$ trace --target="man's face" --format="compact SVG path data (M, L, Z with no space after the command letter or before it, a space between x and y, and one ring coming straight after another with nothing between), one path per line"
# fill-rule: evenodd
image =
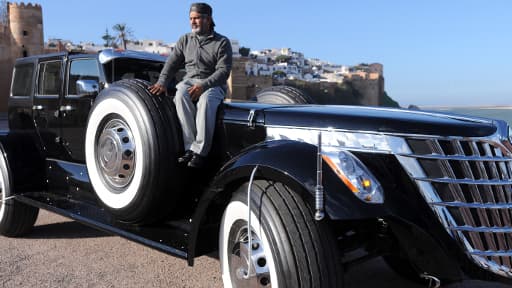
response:
M192 32L196 33L201 34L207 33L210 29L210 17L205 15L200 14L194 11L192 11L189 16Z

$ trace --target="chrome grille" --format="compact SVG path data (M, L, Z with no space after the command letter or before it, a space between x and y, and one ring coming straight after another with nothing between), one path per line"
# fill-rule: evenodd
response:
M421 192L449 233L454 237L459 240L473 260L482 267L501 275L512 278L512 161L510 145L506 146L502 142L485 139L409 137L405 139L409 147L397 156L399 160L419 186Z

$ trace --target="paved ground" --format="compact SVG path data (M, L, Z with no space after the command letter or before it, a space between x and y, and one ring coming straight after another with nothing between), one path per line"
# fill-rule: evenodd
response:
M198 258L194 267L188 267L185 261L118 237L103 233L48 212L41 211L33 233L22 239L13 239L0 236L0 287L131 287L196 287L213 288L222 287L218 259L206 256ZM346 287L350 288L369 287L391 288L398 287L422 287L401 279L388 268L381 259L375 259L347 273ZM497 287L480 283L476 287ZM455 287L470 287L465 285Z

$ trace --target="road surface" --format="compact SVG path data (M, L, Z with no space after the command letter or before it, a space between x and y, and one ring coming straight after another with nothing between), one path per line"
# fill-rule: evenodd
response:
M188 267L185 261L118 237L101 232L49 212L41 211L33 232L25 238L12 239L0 236L0 287L146 287L188 287L221 288L222 284L218 260L213 257L204 256L197 259L194 267ZM347 288L372 287L388 288L397 287L423 287L404 280L392 272L381 259L375 259L360 266L346 274L346 284Z

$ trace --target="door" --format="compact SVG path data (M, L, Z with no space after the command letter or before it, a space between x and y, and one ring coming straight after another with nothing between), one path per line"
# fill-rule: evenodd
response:
M36 86L32 110L32 116L44 150L47 158L51 158L60 159L65 151L61 145L60 130L60 115L59 111L62 86L62 58L55 59L43 60L38 63L38 68Z
M66 85L63 101L59 109L61 113L62 135L63 144L66 148L68 160L78 163L85 163L85 135L88 115L92 105L95 95L81 95L77 90L77 81L81 80L89 83L96 83L99 91L100 75L99 63L96 58L87 58L80 55L78 58L72 58L68 61Z

